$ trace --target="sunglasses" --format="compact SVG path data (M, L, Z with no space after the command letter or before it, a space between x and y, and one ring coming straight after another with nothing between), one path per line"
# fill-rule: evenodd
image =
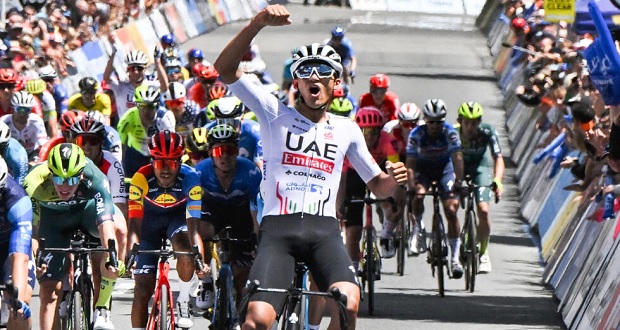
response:
M86 145L87 144L93 146L97 146L103 143L102 142L97 136L91 135L78 135L75 139L77 145L82 146Z
M320 78L329 78L334 75L335 71L332 67L326 64L310 64L308 65L303 65L298 68L295 72L296 77L302 79L307 79L311 77L315 73Z
M217 79L207 79L201 78L198 80L200 84L208 84L210 85L215 83Z
M199 151L197 152L190 152L189 155L190 159L194 160L198 160L203 159L208 157L208 153L203 152Z
M79 175L66 178L60 177L61 176L52 175L52 179L55 184L58 185L62 185L65 183L70 186L74 186L78 184L81 180L81 176Z
M373 94L385 94L387 91L387 89L385 88L373 88L369 91Z
M0 90L2 90L11 89L11 90L15 88L17 86L14 84L0 84Z
M141 66L130 66L129 68L128 66L128 71L133 72L143 72L145 69L145 67Z
M19 107L15 107L15 111L18 112L23 113L27 113L31 112L32 108L33 107L17 106Z
M401 121L400 124L402 128L408 129L412 129L416 127L417 126L417 122L405 121Z
M136 103L136 107L141 110L153 110L157 108L157 104L155 103Z
M381 130L380 128L368 127L364 127L366 128L362 128L363 135L368 136L379 135L379 134Z
M175 69L167 69L166 72L168 75L174 74L177 74L181 72L181 69L177 68L173 68Z
M184 105L186 101L186 99L185 98L181 98L179 99L173 100L169 100L165 101L165 104L167 108L176 108Z
M225 155L231 156L235 156L238 155L238 147L229 145L223 145L212 148L210 152L212 157L221 157Z
M162 170L165 168L167 168L173 171L179 170L181 163L179 159L153 159L152 162L153 167L157 170Z
M437 125L437 126L445 124L444 123L444 121L436 121L426 120L425 123L430 126L433 125Z
M236 118L227 118L223 119L216 119L217 125L227 125L237 128L241 125L241 120Z

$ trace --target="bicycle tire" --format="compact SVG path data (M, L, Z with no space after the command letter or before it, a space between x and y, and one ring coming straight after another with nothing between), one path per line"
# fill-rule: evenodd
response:
M435 273L437 277L438 291L440 296L443 297L445 296L445 281L443 270L444 264L442 235L443 227L440 222L443 221L439 215L435 215L433 222L433 249Z
M397 259L397 272L399 276L404 276L405 260L406 250L408 238L406 234L406 229L405 220L406 218L408 222L408 218L404 215L400 217L398 226L397 235L398 242Z
M216 284L217 290L215 306L216 309L213 314L213 329L220 330L226 330L231 329L233 325L226 324L229 317L229 303L228 299L229 295L228 289L227 276L220 276Z
M170 323L169 315L170 311L169 301L169 288L165 285L161 285L161 297L159 305L159 317L157 323L158 323L156 327L159 330L172 330L173 328Z
M475 289L475 284L477 272L478 260L478 255L476 246L477 240L476 224L475 217L475 213L471 210L467 213L466 218L467 225L466 232L467 236L465 241L467 254L465 267L466 267L465 277L466 279L466 289L473 293Z
M375 246L374 237L372 229L366 229L366 239L365 243L366 253L366 268L365 266L366 276L367 288L368 308L369 314L372 315L374 311L374 292L375 270Z
M88 325L85 326L84 322L86 322L83 314L82 305L82 296L79 291L75 291L72 295L71 301L71 305L68 311L72 314L68 317L69 326L68 324L68 329L73 330L88 330Z

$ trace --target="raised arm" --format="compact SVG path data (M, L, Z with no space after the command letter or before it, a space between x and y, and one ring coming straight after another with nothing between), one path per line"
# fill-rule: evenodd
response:
M228 43L214 63L214 66L218 72L222 81L226 83L233 83L241 77L242 72L238 68L242 57L246 50L250 45L255 36L266 26L281 26L291 24L290 15L284 6L278 5L270 5L255 15L255 17Z

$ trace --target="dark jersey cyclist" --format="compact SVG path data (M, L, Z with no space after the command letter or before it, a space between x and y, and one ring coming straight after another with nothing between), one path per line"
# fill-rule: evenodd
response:
M490 124L480 122L484 110L477 102L465 102L459 108L458 123L457 130L459 131L465 171L464 173L472 178L477 185L488 186L492 184L496 187L495 194L500 197L502 189L502 179L505 166L499 144L499 140L495 130ZM481 187L476 191L477 213L479 220L479 226L478 230L480 242L480 264L478 269L479 273L489 273L492 269L488 251L488 247L490 235L489 202L491 198L491 189L487 187ZM488 156L489 152L494 161L493 170Z
M63 143L51 148L47 162L34 167L26 178L24 186L31 199L34 212L34 238L45 238L47 247L67 248L75 230L80 230L87 234L100 239L103 246L107 247L108 239L114 239L113 204L106 177L85 155L79 146L69 143ZM40 312L41 329L48 330L52 329L56 305L58 297L55 293L61 291L61 281L66 270L67 255L62 253L46 253L43 257L47 266L45 274L39 278L41 307ZM100 264L100 267L93 267L96 306L95 321L95 329L114 329L110 318L109 307L112 290L118 274L117 268L105 266L107 258L100 254L92 255L94 265Z
M458 279L462 276L463 272L459 259L460 240L459 236L460 230L459 221L457 217L458 199L453 190L461 185L463 177L463 161L460 149L461 145L458 134L454 128L445 121L447 110L444 102L439 99L429 99L423 109L423 113L425 124L417 127L411 131L406 149L410 191L417 192L413 201L413 212L417 225L422 226L422 215L424 211L424 194L429 188L433 181L437 181L442 192L443 209L448 223L448 236L452 257L451 261L453 277ZM417 246L417 242L412 242L413 246Z
M170 239L174 251L190 251L192 245L198 245L202 253L202 242L198 233L201 208L201 188L197 173L190 167L181 163L184 147L182 138L179 134L166 130L151 137L148 144L151 157L151 163L142 167L132 176L129 197L129 226L128 247L140 242L140 249L151 250L159 250L163 239ZM132 307L131 320L133 328L146 328L148 304L154 292L158 258L152 255L140 255L137 259L137 265L134 272L135 282L135 293ZM181 255L177 260L177 269L180 280L180 289L177 304L179 311L179 319L176 324L180 328L190 328L193 324L190 301L191 281L194 271L193 258Z
M351 261L341 240L339 224L335 217L335 203L344 157L347 156L362 178L377 196L386 197L398 190L398 182L406 181L406 172L402 163L386 163L388 174L382 172L369 153L360 130L350 119L326 113L333 98L333 87L341 83L342 68L339 55L329 46L323 46L317 43L299 47L293 58L291 69L300 93L301 102L294 108L289 108L266 90L254 84L238 68L243 54L259 31L267 25L278 26L290 24L289 13L282 5L271 5L259 12L250 22L224 49L214 64L221 78L244 104L254 111L260 124L264 147L264 177L261 187L265 203L256 258L248 278L259 280L262 287L283 288L289 287L294 274L295 258L306 262L320 290L337 287L347 296L350 326L354 329L360 294ZM283 295L258 293L252 296L244 328L270 329L276 317L276 312L283 302ZM293 186L297 189L286 189Z
M210 238L227 226L231 226L231 237L236 238L249 239L258 233L258 224L256 218L257 209L255 199L258 193L262 175L258 167L251 161L239 155L239 136L235 128L226 124L219 124L209 130L208 138L209 150L211 158L205 159L196 166L196 170L200 175L203 192L203 207L202 220L206 222L205 230L200 233L203 238ZM232 245L231 260L238 302L241 296L253 259L254 242ZM209 281L212 277L206 277L196 301L199 306L204 309L210 307L211 303L212 291L207 290L213 286ZM210 249L207 245L205 256L208 264L211 254Z
M18 291L18 298L23 306L19 312L21 317L15 318L11 312L7 328L12 329L25 330L30 328L32 324L29 305L35 283L34 264L30 263L32 231L32 209L29 197L22 188L13 178L9 177L7 165L0 156L0 279L2 283L10 277Z
M10 175L22 186L24 179L28 172L28 155L25 149L18 141L11 137L10 129L5 123L0 121L0 156L4 158L8 167Z

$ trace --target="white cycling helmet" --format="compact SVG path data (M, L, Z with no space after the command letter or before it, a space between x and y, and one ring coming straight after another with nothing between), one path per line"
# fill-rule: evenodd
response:
M146 66L148 63L148 59L145 53L139 50L133 50L128 53L125 58L125 61L127 65L133 65Z
M419 118L421 111L419 107L414 103L405 103L403 104L402 104L400 109L397 111L397 115L398 119L405 121L413 121L419 119Z
M89 116L90 117L94 120L101 123L105 123L105 118L103 114L99 111L94 110L90 110L85 113L85 116Z
M38 71L39 78L43 79L47 79L56 78L57 76L57 74L55 70L52 66L48 65L41 67Z
M444 101L440 99L429 99L425 104L423 111L425 116L429 119L438 120L445 120L446 114L447 116L447 111L446 106Z
M292 57L293 63L290 68L290 71L293 76L298 67L302 64L308 62L316 61L325 63L332 67L338 73L337 77L339 78L342 76L343 68L341 64L341 57L331 46L314 43L313 44L301 46L292 52Z
M173 82L169 84L168 89L163 95L164 101L178 100L179 99L186 97L187 92L186 89L182 83L177 82Z
M8 143L10 139L11 135L10 128L2 121L0 121L0 145L2 145Z
M33 95L27 92L23 91L19 91L12 94L14 95L11 98L11 105L15 108L21 107L26 108L33 108L35 105L35 101Z
M9 174L8 173L8 167L5 161L1 156L0 158L0 189L3 189L6 185L7 179Z
M165 68L182 67L182 65L180 61L176 58L166 58L164 65Z

